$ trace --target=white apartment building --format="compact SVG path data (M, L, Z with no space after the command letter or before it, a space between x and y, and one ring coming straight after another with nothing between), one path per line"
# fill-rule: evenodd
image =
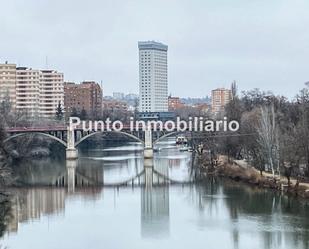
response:
M17 67L16 70L16 111L22 111L26 112L30 116L39 116L39 107L40 87L39 89L40 83L40 74L39 70L34 70L30 68L24 67Z
M168 112L168 87L167 54L168 46L158 42L152 41L138 41L139 55L139 112Z
M0 64L0 102L7 100L11 103L11 107L15 110L16 102L16 64L8 64L7 62L4 64Z
M4 64L0 64L0 102L4 100L8 95L15 111L25 111L29 116L36 117L55 117L56 112L59 102L64 109L64 87L63 74L53 70L37 70L25 67L16 67L16 64L10 64L6 63Z
M40 70L39 97L39 113L41 117L54 117L58 107L59 103L64 110L64 83L63 74L53 70Z

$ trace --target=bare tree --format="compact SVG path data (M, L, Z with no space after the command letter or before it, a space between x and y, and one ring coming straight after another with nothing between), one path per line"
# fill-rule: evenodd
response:
M308 124L309 120L309 90L307 89L303 89L297 97L297 103L299 107L299 121L297 125L298 131L298 135L299 143L301 146L303 156L306 167L305 173L308 177L309 175L309 128Z
M0 121L0 190L2 186L9 184L9 183L11 180L11 170L9 166L8 165L8 160L9 154L5 147L3 142L6 137L6 133L4 127L4 122L3 118L0 117L1 118Z
M278 131L276 125L276 119L275 115L274 106L272 105L270 106L266 106L260 107L260 119L257 125L258 140L257 140L262 152L264 153L266 161L271 170L274 178L275 176L275 168L277 164L277 170L279 170L278 165L278 156L279 150L278 141Z

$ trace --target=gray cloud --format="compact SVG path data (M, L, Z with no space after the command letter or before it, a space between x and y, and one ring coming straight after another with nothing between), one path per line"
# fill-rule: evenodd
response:
M103 81L105 93L109 95L113 91L138 92L138 61L137 40L159 40L169 45L169 90L173 95L188 96L201 96L208 95L211 89L220 86L229 86L232 80L237 80L240 89L246 90L257 87L292 97L304 86L304 82L308 81L309 35L307 31L309 24L309 2L305 0L276 0L272 1L262 0L246 0L230 1L226 0L210 1L159 0L153 1L119 1L115 0L101 1L64 1L56 0L51 1L19 0L2 3L4 7L0 17L1 40L0 61L8 60L23 65L39 68L45 68L45 57L48 56L48 65L65 73L65 78L72 81L91 80Z

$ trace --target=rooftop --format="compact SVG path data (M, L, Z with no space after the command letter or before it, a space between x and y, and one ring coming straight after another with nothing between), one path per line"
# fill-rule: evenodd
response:
M151 49L155 50L159 50L166 51L168 50L168 46L162 43L154 41L140 41L139 40L138 45L139 50Z

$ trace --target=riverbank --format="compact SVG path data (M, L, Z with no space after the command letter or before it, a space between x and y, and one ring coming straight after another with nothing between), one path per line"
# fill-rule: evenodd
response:
M289 186L286 177L282 176L280 177L276 174L274 178L271 173L263 172L261 176L259 171L252 167L242 160L233 160L233 162L229 162L226 156L220 156L218 159L217 164L214 168L211 174L223 177L229 178L235 181L245 182L245 183L263 188L271 189L276 191L280 191L287 194L304 198L309 199L309 184L300 182L293 178L292 177Z

